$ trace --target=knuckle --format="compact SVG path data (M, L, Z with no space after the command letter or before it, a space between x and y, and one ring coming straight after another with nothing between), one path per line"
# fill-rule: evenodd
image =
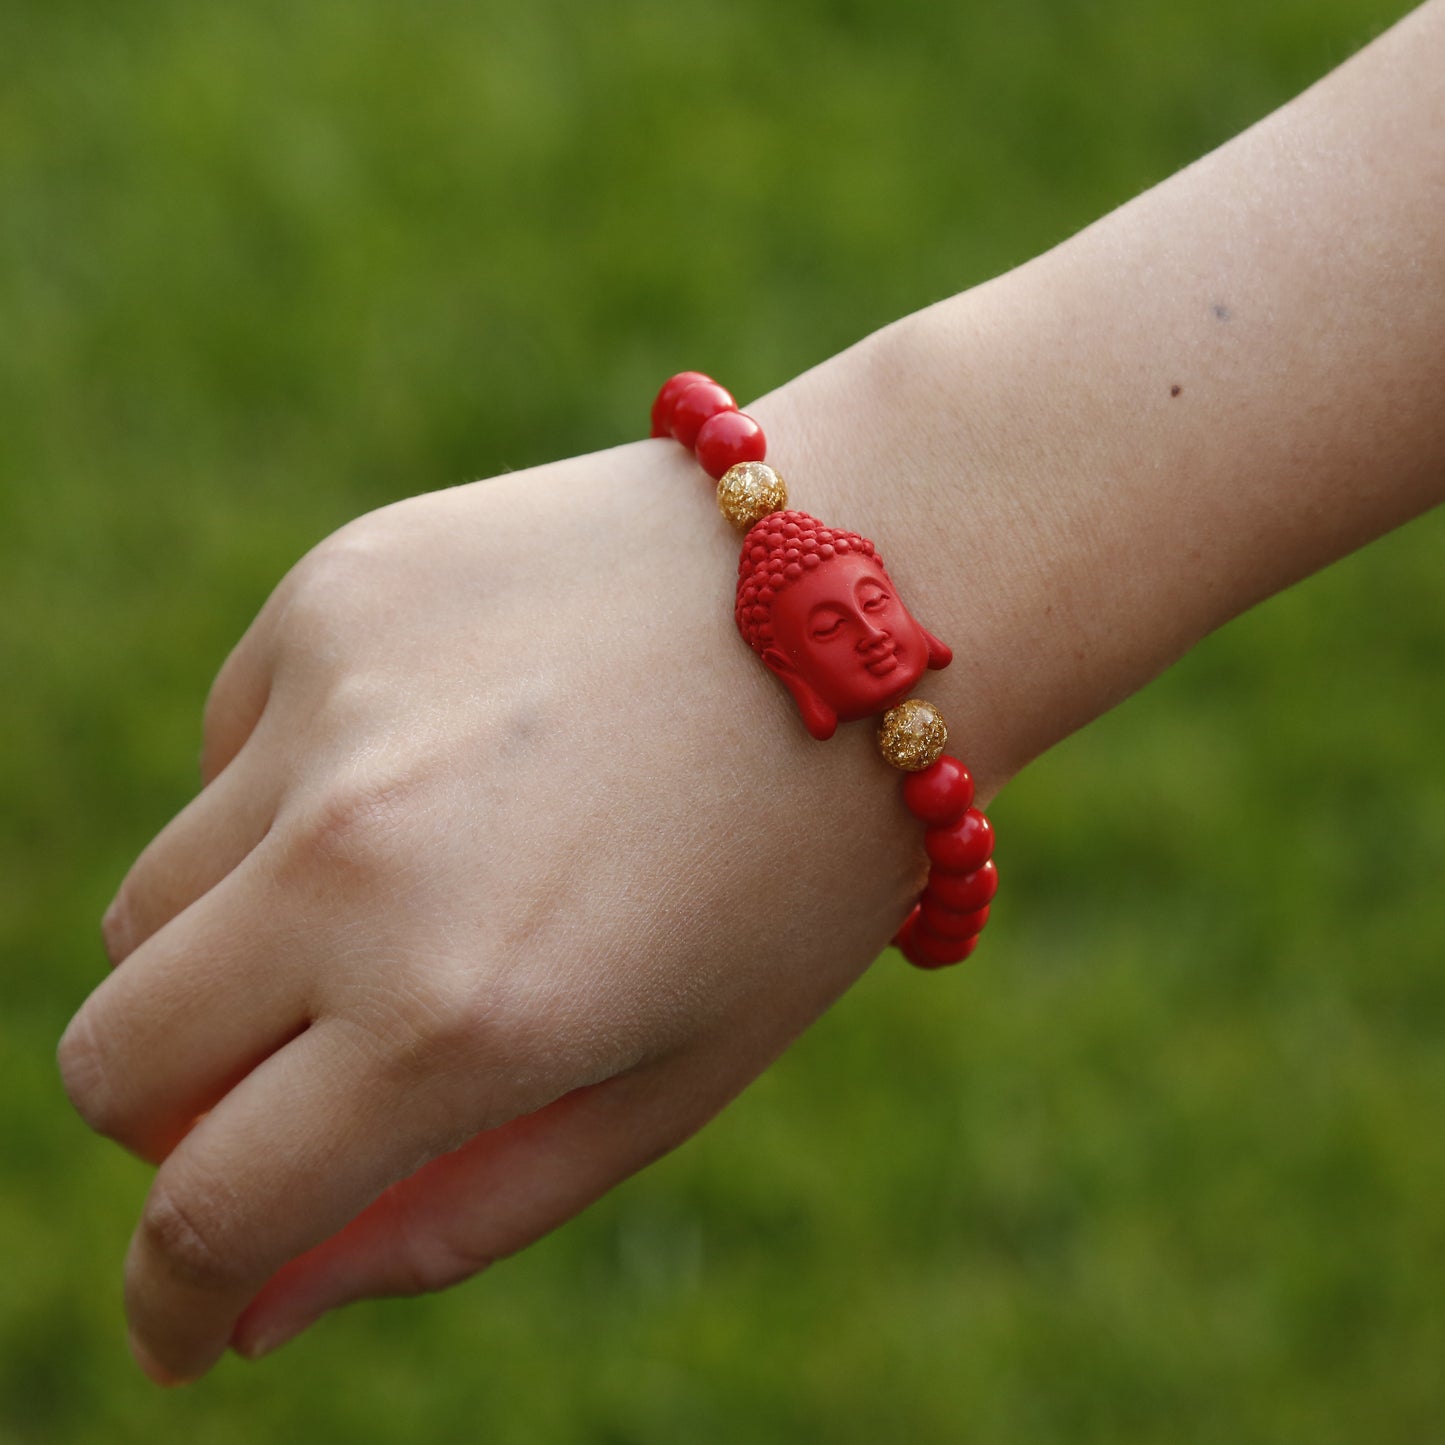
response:
M422 1073L433 1076L469 1071L480 1061L496 1059L504 1043L495 1013L478 983L464 979L430 980L423 985L401 989L390 1005L390 1066L404 1076Z
M183 1283L204 1291L221 1293L233 1290L247 1282L247 1271L235 1252L224 1247L224 1231L211 1221L218 1212L200 1196L183 1200L174 1186L158 1182L146 1203L140 1223L141 1238L148 1252L160 1261L169 1274Z
M348 732L358 724L363 732L378 718L394 710L397 697L397 681L377 671L370 671L352 666L343 672L339 670L327 682L320 704L332 726Z
M414 1025L414 1036L419 1038L443 1072L471 1072L480 1061L499 1062L509 1053L507 1032L503 1029L492 1002L477 984L455 981L429 999L430 1006Z
M450 1239L411 1229L405 1234L399 1260L400 1277L396 1284L400 1292L411 1294L434 1293L451 1287L482 1272L494 1262L495 1254L462 1241Z
M368 881L392 867L401 857L401 839L416 781L394 773L379 773L330 785L297 823L292 843L303 861L322 866L328 873L357 874Z
M203 757L221 728L223 720L230 712L230 700L226 682L226 670L224 666L213 680L207 692L202 711L202 741Z
M383 989L373 985L363 994L350 996L342 1014L366 1058L369 1073L383 1097L407 1097L412 1122L440 1153L460 1145L474 1134L545 1102L531 1073L547 1073L544 1064L520 1059L515 1034L489 1002L483 982L392 979Z
M387 547L376 526L365 516L339 529L300 559L282 583L280 598L286 631L309 630L315 626L328 631L336 618L374 593L378 572L385 564Z
M234 687L230 680L232 670L229 657L212 681L205 698L202 711L203 748L221 730L222 726L234 709L233 697Z
M112 967L118 966L147 942L170 916L168 880L174 866L174 854L167 831L163 830L141 852L129 869L101 920L102 943Z
M95 1030L88 1014L83 1010L70 1022L57 1047L57 1062L63 1086L72 1105L86 1124L96 1132L112 1138L119 1130L116 1095L109 1083L109 1074Z
M260 706L248 701L243 688L236 681L232 665L228 661L211 685L203 707L201 732L200 769L204 785L212 782L235 751L238 729L244 728L243 720L248 714L257 715Z
M102 942L111 965L117 965L131 952L131 946L134 887L129 876L123 882L112 902L108 907L101 921Z

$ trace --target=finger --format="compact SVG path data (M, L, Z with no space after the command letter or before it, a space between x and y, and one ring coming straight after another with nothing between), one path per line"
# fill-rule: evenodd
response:
M161 929L102 982L71 1021L57 1052L63 1081L76 1109L92 1127L153 1162L164 1158L196 1120L252 1068L307 1025L309 1017L304 971L293 966L299 946L286 929L299 929L284 912L256 907L269 863L253 853L254 865L240 868L193 907ZM241 926L242 917L261 920Z
M157 1174L127 1257L125 1295L137 1359L159 1379L188 1380L203 1375L225 1348L242 1308L286 1262L340 1229L390 1185L454 1144L458 1126L453 1103L420 1081L413 1051L394 1055L360 1028L335 1017L323 1021L264 1061L185 1137ZM488 1119L471 1122L464 1135L543 1101L506 1099L500 1086L489 1098ZM511 1076L503 1065L495 1081Z
M233 871L265 837L275 817L284 781L257 737L251 747L184 808L143 851L127 875L101 922L107 955L115 966Z
M203 714L203 737L200 767L203 783L208 785L217 778L241 750L261 719L269 699L272 669L269 648L266 641L269 631L258 618L248 629L223 663L208 694Z
M574 1216L622 1180L661 1157L697 1130L731 1096L731 1087L690 1088L681 1062L668 1060L572 1093L541 1111L474 1138L458 1150L437 1159L391 1189L335 1236L287 1265L262 1291L240 1320L231 1343L243 1355L257 1359L297 1335L330 1310L359 1299L431 1291L450 1286L530 1244Z

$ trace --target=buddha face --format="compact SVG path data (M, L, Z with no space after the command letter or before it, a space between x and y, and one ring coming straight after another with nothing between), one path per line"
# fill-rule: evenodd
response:
M950 659L949 650L918 624L902 603L881 564L872 556L849 552L814 566L782 588L770 606L773 643L762 652L763 661L790 689L814 737L830 737L837 723L871 716L895 704L913 688L927 667L944 667Z

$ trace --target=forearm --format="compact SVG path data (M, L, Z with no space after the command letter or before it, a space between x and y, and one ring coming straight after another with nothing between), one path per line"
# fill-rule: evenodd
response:
M1248 132L1031 264L895 325L766 400L760 411L777 410L778 465L823 473L846 521L877 537L923 618L956 644L960 661L929 689L966 728L980 773L996 782L1146 682L1228 618L1439 501L1445 493L1445 5L1434 0L1315 87Z
M83 1117L160 1166L127 1259L126 1303L139 1359L158 1378L196 1378L229 1343L260 1354L348 1299L446 1286L529 1243L698 1128L854 980L906 915L924 880L920 835L864 725L819 746L732 625L738 547L681 447L657 440L407 500L347 526L294 567L221 671L205 716L208 786L141 854L107 914L111 971L61 1040L61 1073ZM1441 487L1445 9L1435 5L1278 117L1026 268L886 330L757 405L797 505L875 538L914 616L955 647L955 663L919 689L940 702L984 797L1032 756L1139 685L1226 617L1435 501Z

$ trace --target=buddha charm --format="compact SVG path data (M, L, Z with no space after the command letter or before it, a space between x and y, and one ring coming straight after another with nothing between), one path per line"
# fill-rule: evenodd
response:
M902 801L923 824L930 867L927 885L893 940L910 963L929 970L960 962L970 955L987 920L997 886L992 827L983 813L973 807L974 781L960 760L943 752L948 729L934 704L907 695L927 669L944 668L953 658L949 648L920 625L902 604L871 541L788 507L783 478L764 462L766 441L759 423L738 409L730 393L699 372L682 372L665 382L652 406L651 436L672 436L695 453L704 470L718 482L718 506L727 520L744 529L735 607L736 623L744 639L790 692L810 733L821 741L832 736L838 723L883 714L877 740L885 761L906 773Z

